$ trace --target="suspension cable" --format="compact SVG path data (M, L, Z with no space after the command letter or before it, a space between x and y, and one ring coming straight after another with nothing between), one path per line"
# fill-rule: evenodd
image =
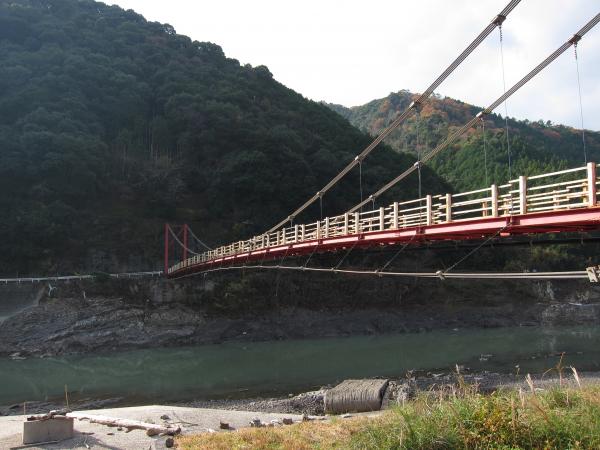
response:
M361 203L363 200L363 193L362 174L362 161L359 161L359 182L360 198Z
M492 235L488 237L485 241L481 242L478 246L474 248L447 269L442 272L445 276L447 274L479 250L488 243L495 238L509 226L507 224L499 229Z
M198 253L190 249L185 245L181 242L181 241L176 235L172 229L168 224L167 226L169 231L171 235L178 244L184 249L188 252L197 256L202 254Z
M457 272L444 273L440 271L434 272L384 272L368 270L337 269L297 266L282 266L257 265L253 266L234 266L220 267L196 273L188 274L173 278L174 280L197 276L206 273L244 269L267 270L279 270L306 271L360 275L404 277L415 278L458 279L487 279L522 280L575 279L589 279L586 271L540 272L465 272L461 273Z
M417 110L416 117L417 117L416 124L416 145L417 159L418 167L417 165L418 177L418 198L421 199L422 195L421 165L420 163L421 159L420 138L420 112L421 111Z
M420 137L420 120L421 116L420 112L420 108L417 108L416 117L417 117L416 126L417 126L416 133L416 146L417 156L418 188L419 210L419 223L423 222L422 221L423 207L422 196L422 189L421 166L421 160Z
M507 107L507 102L505 97L504 102L505 122L505 141L507 150L508 164L508 179L512 181L512 169L511 152L509 134L508 116ZM503 40L502 25L498 27L499 31L500 43L501 65L502 72L503 92L506 93L505 65L504 63Z
M376 271L378 272L382 272L403 252L413 241L416 238L417 234L413 234L413 235L409 241L405 242L402 246L381 268Z
M341 265L346 259L354 249L359 241L357 240L343 256L339 261L331 270L335 270L339 268Z
M491 32L505 20L508 15L520 2L520 0L511 0L507 5L492 21L444 71L418 98L414 101L382 132L358 155L332 179L316 194L314 195L287 217L267 231L267 234L278 229L288 221L290 217L296 217L316 201L320 196L328 191L354 167L368 155L371 151L403 122L408 118L416 106L425 102L430 96L447 78L483 41Z
M320 220L324 219L323 218L323 206L322 193L319 197L320 209ZM271 232L273 231L268 231Z
M584 156L584 161L587 165L587 155L584 124L582 100L580 76L578 57L578 42L574 42L574 52L576 67L578 88L580 115L581 122L582 140Z
M484 155L484 164L485 182L485 186L489 186L488 176L487 157L486 133L485 126L485 116L483 115L481 116L482 130L483 145Z
M212 250L212 248L210 247L202 241L195 235L190 227L188 227L188 231L193 238L200 244L205 248L208 250Z
M482 115L491 113L495 109L506 99L510 97L545 68L555 60L576 42L577 42L589 31L600 22L600 13L593 18L567 41L563 44L508 90L485 109L480 112L464 125L453 133L423 158L421 164L426 163L453 143L477 122ZM412 173L417 169L418 163L407 169L370 196L360 204L356 205L347 212L352 213L374 198L378 197Z

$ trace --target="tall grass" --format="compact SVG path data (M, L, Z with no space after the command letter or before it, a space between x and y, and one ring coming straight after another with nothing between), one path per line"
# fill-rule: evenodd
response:
M335 419L327 423L306 423L285 427L242 430L234 433L190 436L180 438L177 443L184 449L420 449L600 449L600 385L591 385L579 388L557 387L546 390L531 389L527 393L520 390L506 390L487 395L477 392L475 387L460 384L457 388L453 387L420 393L415 399L373 418Z

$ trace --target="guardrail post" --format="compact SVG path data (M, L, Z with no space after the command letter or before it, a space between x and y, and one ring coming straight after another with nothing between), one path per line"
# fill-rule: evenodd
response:
M492 184L491 187L491 213L492 217L498 217L498 188L496 184Z
M520 214L526 214L527 212L527 177L525 176L519 176L519 190L520 210Z
M392 228L394 229L398 229L399 227L399 206L398 202L394 202L393 205L393 211Z
M446 222L451 222L452 220L452 196L450 193L446 193L445 198L445 216Z
M355 234L359 234L360 232L360 214L359 212L355 212L354 214L355 230Z
M379 227L380 231L386 230L385 229L385 215L384 208L382 207L380 207L379 212Z
M304 241L305 239L306 234L305 231L305 224L302 224L301 227L301 241Z
M286 228L284 227L281 232L281 243L284 244L286 243Z
M321 221L317 221L316 234L318 240L321 239Z
M592 207L596 206L597 200L596 201L597 196L596 179L596 162L588 162L587 165L587 184L588 192L587 190L588 198L588 206Z
M327 238L329 237L329 226L330 218L328 217L325 218L325 223L324 227L325 227L324 233L324 237Z
M299 226L296 224L294 227L294 242L298 242L299 232Z
M433 221L432 210L432 196L427 194L426 199L426 225L431 225Z
M346 235L348 234L349 228L349 215L350 214L346 213L344 215L344 223L343 234Z

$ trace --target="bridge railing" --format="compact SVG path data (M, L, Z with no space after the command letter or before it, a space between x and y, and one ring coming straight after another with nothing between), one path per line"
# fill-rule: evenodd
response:
M169 269L170 273L189 266L258 250L309 241L382 231L425 226L476 219L590 207L596 206L598 186L600 182L596 174L596 163L588 163L586 166L527 177L521 176L502 185L497 185L461 193L437 195L430 195L417 199L394 203L377 209L327 217L314 223L293 225L268 234L255 236L248 240L235 242L187 259L178 263Z

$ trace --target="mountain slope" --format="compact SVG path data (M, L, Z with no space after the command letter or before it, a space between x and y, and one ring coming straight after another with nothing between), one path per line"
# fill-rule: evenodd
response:
M160 258L162 222L188 222L210 244L262 232L315 192L369 142L369 137L321 104L310 101L274 80L266 67L241 66L237 60L226 58L219 46L178 35L170 25L148 22L136 13L89 0L0 0L0 207L3 213L0 219L0 273L53 272L78 268L109 269L154 267ZM382 146L363 168L365 192L414 162L412 158ZM324 200L325 213L340 212L360 199L358 173L353 173ZM416 194L414 183L395 194L405 198ZM445 189L432 172L426 172L430 185ZM319 213L316 205L304 219L314 220Z
M443 152L431 161L430 166L457 190L465 190L482 187L486 184L505 182L508 178L508 159L503 118L493 113L486 121L485 152L482 128L472 129L455 145ZM512 166L512 174L533 174L558 169L583 165L583 150L581 132L572 128L540 121L532 122L509 119L509 132ZM424 107L419 117L413 115L387 138L385 142L398 151L415 155L426 153L447 137L450 132L464 124L482 109L447 97L433 96ZM377 135L394 120L398 113L404 111L417 96L404 90L350 109L340 105L325 104L365 132ZM600 132L586 132L588 160L600 162ZM485 180L486 158L488 175Z

